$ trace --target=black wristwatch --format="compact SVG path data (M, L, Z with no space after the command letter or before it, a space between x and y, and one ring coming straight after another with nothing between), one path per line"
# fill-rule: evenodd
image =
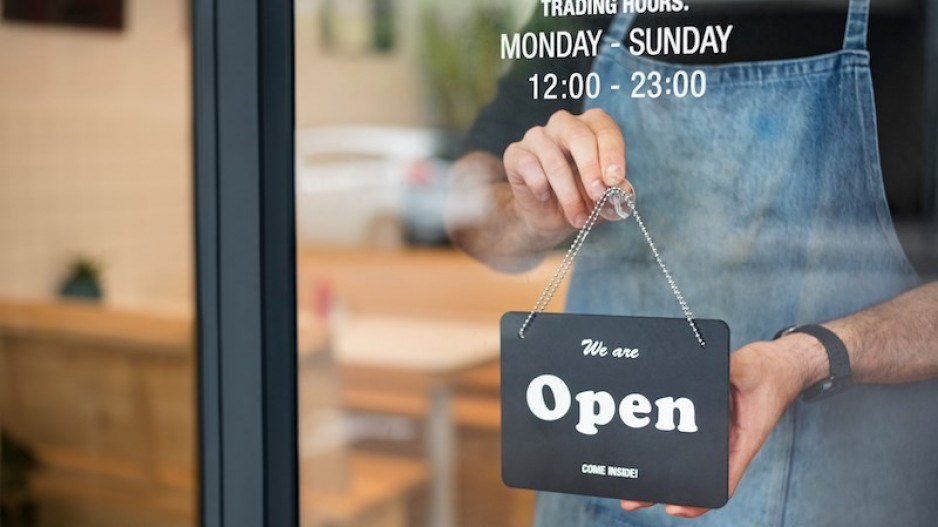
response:
M843 342L835 333L820 325L803 325L789 327L778 332L773 338L777 339L792 333L804 333L815 337L823 346L828 356L830 368L828 377L807 388L801 395L803 401L810 402L827 398L848 388L852 385L852 370L850 366L849 357L846 347Z

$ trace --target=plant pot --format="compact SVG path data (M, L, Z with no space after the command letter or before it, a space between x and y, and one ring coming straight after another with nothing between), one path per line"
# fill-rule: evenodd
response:
M95 280L87 278L76 278L67 279L61 286L59 291L60 297L99 301L103 295L100 285Z

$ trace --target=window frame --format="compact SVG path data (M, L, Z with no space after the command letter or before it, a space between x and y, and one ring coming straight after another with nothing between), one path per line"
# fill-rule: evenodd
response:
M294 174L294 103L293 2L286 0L194 0L192 6L194 101L196 254L197 258L197 313L200 524L206 527L298 526L297 421Z

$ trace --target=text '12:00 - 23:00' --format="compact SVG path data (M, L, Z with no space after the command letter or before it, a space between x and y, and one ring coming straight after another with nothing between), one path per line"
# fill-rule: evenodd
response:
M658 98L664 96L679 98L691 97L700 98L706 94L707 80L704 70L677 70L672 73L665 75L657 71L634 71L630 77L631 84L624 89L633 98ZM605 87L598 73L593 72L588 74L576 73L565 76L560 76L554 73L535 74L528 78L532 88L532 96L534 100L562 100L597 99L604 88L615 92L624 90L622 84L609 84Z

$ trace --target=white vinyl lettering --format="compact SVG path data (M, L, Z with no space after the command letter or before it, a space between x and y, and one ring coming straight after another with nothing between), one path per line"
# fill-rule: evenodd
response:
M529 385L526 393L528 405L533 414L544 421L555 421L563 417L568 411L571 405L571 395L567 386L562 379L553 375L544 375L537 376ZM544 398L544 387L551 389L554 401L554 409L549 409Z
M621 348L617 348L612 352L612 356L616 358L620 358L635 359L639 357L639 349Z
M608 392L602 391L598 392L590 391L584 391L577 394L576 398L579 403L580 417L576 429L580 432L587 435L595 435L598 431L597 425L605 425L612 421L615 414L615 402L612 396Z
M641 394L634 393L628 395L620 402L619 409L619 415L624 424L633 428L643 428L651 422L649 417L638 417L637 414L647 414L651 412L652 406L649 400Z
M675 429L674 420L674 414L675 410L680 411L680 416L679 423L677 427L677 431L692 433L698 430L695 420L695 410L692 400L685 398L680 398L676 400L672 397L657 399L655 403L658 409L658 416L655 428L664 431L672 431Z
M582 340L580 344L583 348L583 355L587 357L606 357L632 359L637 359L640 355L639 349L635 348L621 347L617 347L610 352L605 343L601 340L587 338Z
M586 464L582 464L581 469L582 474L606 475L606 465Z
M580 343L584 347L583 354L586 356L596 356L605 357L607 354L607 348L602 341L595 341L592 339L585 339Z
M554 375L544 374L533 379L527 387L526 396L528 406L534 416L545 421L556 421L564 417L571 408L572 402L570 389L562 379ZM585 435L596 435L599 427L607 425L615 418L616 408L615 399L610 393L603 391L580 391L575 397L578 402L579 415L575 429ZM696 424L695 407L691 399L684 397L679 398L665 397L656 400L657 414L655 426L657 430L668 432L675 430L686 433L693 433L699 431ZM633 393L623 397L618 406L618 413L621 421L628 427L638 429L648 426L652 419L649 415L653 410L650 400L642 394ZM553 400L553 407L549 409L545 396L545 390L550 390ZM679 413L678 423L675 427L675 412Z

